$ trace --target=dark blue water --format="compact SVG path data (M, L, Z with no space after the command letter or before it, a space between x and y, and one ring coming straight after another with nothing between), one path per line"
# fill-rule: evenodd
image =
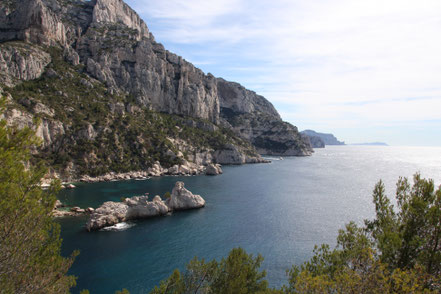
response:
M78 277L78 285L73 292L86 288L93 294L110 293L126 287L132 294L146 293L161 280L169 276L175 268L183 269L186 263L195 256L211 259L226 256L232 248L240 246L250 253L261 253L265 259L263 266L268 271L268 279L273 287L286 283L286 270L294 264L299 264L311 257L314 244L334 244L338 229L351 220L361 223L363 219L373 217L371 193L376 182L382 177L389 193L392 197L398 176L411 176L418 170L423 176L434 178L439 185L441 178L441 148L337 146L318 149L312 157L288 158L268 164L264 164L224 167L224 174L216 177L199 176L193 177L166 177L146 180L89 184L79 184L77 189L61 191L60 199L70 205L98 207L102 202L110 200L117 201L123 196L127 197L146 193L162 195L173 188L175 181L183 181L189 190L204 197L207 203L205 208L137 222L133 227L123 231L101 231L89 233L83 229L86 218L70 218L62 219L63 254L67 255L75 249L81 251L70 272Z

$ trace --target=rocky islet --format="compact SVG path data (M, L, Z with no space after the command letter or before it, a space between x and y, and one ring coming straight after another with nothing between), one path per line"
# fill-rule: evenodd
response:
M141 219L165 215L171 212L175 211L201 208L205 206L205 200L199 195L195 195L186 189L183 182L176 182L175 186L172 191L169 198L162 200L160 196L155 196L152 201L149 201L149 196L136 196L124 199L120 202L115 202L109 201L104 203L92 212L85 228L89 231L97 230L105 227L112 226L118 223L137 219Z

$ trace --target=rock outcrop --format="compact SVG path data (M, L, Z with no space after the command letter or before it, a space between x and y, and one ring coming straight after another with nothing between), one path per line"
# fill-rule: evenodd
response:
M218 164L211 164L206 167L206 169L205 174L208 175L212 176L222 174L223 172L220 165Z
M78 216L81 216L86 214L90 214L94 212L94 209L90 207L83 209L77 206L68 208L59 200L56 200L54 207L51 214L54 217Z
M276 119L281 120L281 118L279 114L272 104L266 99L262 96L257 94L253 91L248 90L238 83L232 82L227 81L221 78L217 78L217 85L221 106L226 112L228 110L235 113L264 113Z
M58 13L59 4L52 1L34 0L22 0L18 1L8 0L0 3L0 32L0 42L12 40L22 40L31 43L51 46L60 44L65 45L67 41L67 30L61 19L61 15Z
M3 84L7 86L13 86L22 81L32 80L40 77L51 60L50 55L37 46L31 44L16 42L0 44L0 84Z
M297 128L289 123L283 121L274 107L268 100L252 91L246 89L239 84L232 82L228 82L223 79L217 79L218 89L221 107L221 117L227 125L232 128L234 132L243 138L251 142L257 150L259 154L271 155L294 156L302 156L309 155L313 152L309 140L304 139L299 133Z
M307 136L309 138L311 145L314 148L323 148L325 147L325 143L320 137L316 136L310 136L304 135Z
M301 133L311 138L314 137L318 137L323 141L325 145L345 145L345 142L339 141L333 134L321 133L311 130L305 130Z
M93 22L98 23L108 23L113 24L115 23L122 24L131 29L136 31L138 35L136 40L140 40L143 38L149 38L151 37L147 26L141 18L125 3L121 0L97 0L93 10Z
M188 190L184 187L184 182L177 182L174 187L171 194L170 198L166 200L166 204L169 208L172 211L185 210L204 207L205 205L205 200L199 195L194 195Z
M189 190L185 189L183 182L177 182L169 199L163 201L159 196L155 196L152 201L148 201L148 196L135 196L130 198L126 198L123 202L106 202L94 211L91 215L86 225L86 229L89 231L101 229L101 228L114 225L121 222L138 219L142 219L157 216L165 215L172 211L185 210L205 207L205 201L201 196L192 194Z

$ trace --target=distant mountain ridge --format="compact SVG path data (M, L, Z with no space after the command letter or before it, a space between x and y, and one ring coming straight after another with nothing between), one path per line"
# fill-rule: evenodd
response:
M273 105L263 97L237 84L206 74L182 58L168 51L154 39L147 26L137 13L121 0L9 0L0 2L0 91L9 97L8 110L2 116L11 124L34 127L44 143L40 153L56 171L69 176L87 173L100 174L110 171L122 171L145 169L157 161L166 166L188 162L205 165L210 163L235 164L261 161L259 154L306 156L312 153L310 141L299 133L296 127L282 120ZM33 119L39 117L40 123L35 125Z
M301 133L309 137L314 148L322 148L326 145L345 145L345 142L340 141L332 134L325 133L321 133L311 130L305 130L301 132Z

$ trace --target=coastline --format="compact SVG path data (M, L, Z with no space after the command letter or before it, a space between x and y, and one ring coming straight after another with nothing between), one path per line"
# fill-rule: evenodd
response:
M117 181L140 180L146 180L153 177L176 176L189 176L204 175L212 176L222 174L223 172L221 168L224 165L218 164L198 165L193 163L185 162L180 165L175 165L169 168L163 168L159 162L155 162L154 165L146 170L138 171L132 171L119 173L117 172L110 172L106 174L94 177L87 175L83 175L77 178L63 179L57 173L47 178L42 181L41 187L48 188L51 182L54 178L62 180L62 189L73 189L77 183L89 183L108 182ZM254 162L246 162L246 164L271 163L271 160L264 158ZM234 165L232 164L224 164L227 165Z

